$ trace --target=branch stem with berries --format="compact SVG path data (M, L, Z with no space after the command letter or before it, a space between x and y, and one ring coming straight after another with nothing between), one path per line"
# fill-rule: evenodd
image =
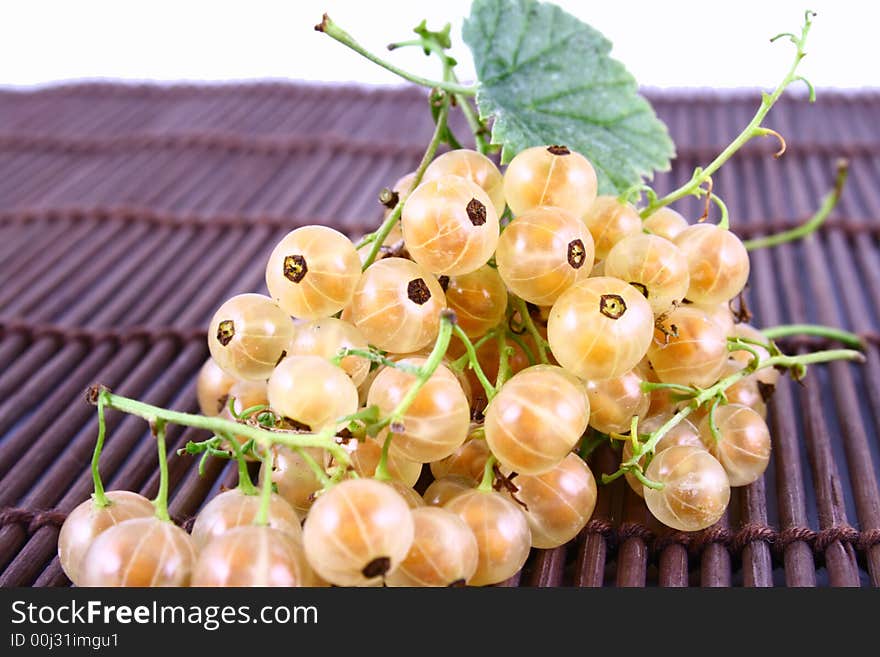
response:
M736 338L730 340L730 350L743 349L753 354L753 358L745 368L722 379L705 389L675 384L653 383L642 384L645 391L668 389L680 394L689 402L657 429L642 440L634 426L632 457L622 462L619 469L614 473L602 476L603 483L608 483L630 471L646 486L657 488L659 484L644 479L642 467L639 463L643 457L653 455L658 443L667 433L704 404L712 405L711 413L718 404L725 403L725 391L743 379L762 369L773 368L788 370L799 380L804 376L808 365L842 360L864 362L864 355L859 351L848 349L832 349L797 355L785 355L771 342L761 345L771 356L763 358L743 340Z

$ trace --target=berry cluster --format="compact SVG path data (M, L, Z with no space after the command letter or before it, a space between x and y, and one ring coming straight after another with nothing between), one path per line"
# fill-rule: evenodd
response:
M706 529L724 516L732 488L756 482L768 466L771 447L766 404L783 369L800 379L808 364L863 358L856 350L836 349L786 356L772 338L806 331L859 347L859 337L833 328L797 325L759 331L748 325L745 304L731 311L750 274L748 250L798 239L817 229L838 200L847 169L812 219L798 228L744 243L730 230L727 208L713 193L711 175L752 137L780 135L760 123L795 75L812 16L808 12L801 36L785 33L798 48L794 66L731 145L685 184L662 198L641 183L618 196L600 195L597 171L586 157L560 144L522 148L502 173L488 156L487 126L466 101L475 89L456 82L447 34L417 27L418 44L444 61L444 81L428 81L367 56L416 83L429 84L436 129L420 166L379 196L387 210L381 227L356 243L328 226L304 226L284 236L268 257L265 295L242 293L218 308L207 331L211 356L197 377L201 416L163 409L92 387L89 399L98 406L99 433L92 465L95 495L72 512L59 535L60 562L73 583L85 586L157 585L406 586L486 585L504 581L523 567L531 548L561 547L582 531L596 507L597 482L586 460L599 445L621 454L617 471L600 476L603 484L623 476L658 521L680 532ZM207 429L213 436L180 451L237 460L239 487L216 496L198 514L191 535L169 522L165 424ZM150 422L158 447L161 486L155 502L126 491L104 492L98 467L105 431L104 408L135 414ZM457 148L434 158L440 142L456 143L446 122L453 101L463 109L479 151ZM707 200L703 217L691 224L668 205L689 195ZM364 55L366 51L326 16L317 28ZM706 223L711 200L722 210L719 224ZM259 488L251 481L249 461L260 461ZM644 191L648 205L638 209L630 202Z
M691 224L667 207L642 220L636 207L611 196L597 196L596 175L588 159L562 146L528 148L513 159L503 176L492 160L475 151L453 150L435 158L413 190L414 174L404 177L386 196L403 204L376 261L364 263L353 241L331 228L309 225L290 232L274 247L265 270L269 296L248 293L233 297L216 310L208 334L211 356L197 378L202 414L298 436L326 435L344 447L350 462L342 464L323 448L259 444L246 435L224 434L210 443L210 453L262 460L263 497L248 479L211 500L197 516L191 535L157 517L149 500L128 491L111 491L107 507L86 502L70 516L58 541L62 566L79 585L412 585L493 584L520 570L532 547L553 548L574 539L593 513L597 492L595 476L577 451L599 435L621 446L626 479L662 523L686 532L710 526L724 514L732 487L754 482L766 469L771 449L764 398L779 374L770 368L748 373L726 390L727 404L693 404L693 394L769 356L770 342L747 324L736 324L728 303L742 291L750 271L747 251L733 232L712 224ZM681 418L648 453L643 443L684 407L696 422ZM421 496L415 489L426 463L433 480ZM729 353L730 339L746 348Z

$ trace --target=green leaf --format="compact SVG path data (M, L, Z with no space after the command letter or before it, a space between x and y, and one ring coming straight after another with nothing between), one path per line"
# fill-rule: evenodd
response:
M463 37L473 54L480 85L476 96L482 119L493 117L492 142L503 146L501 162L507 163L521 150L536 145L563 144L587 157L598 173L600 193L620 193L657 171L668 171L675 150L665 125L658 119L648 101L639 95L636 82L621 64L610 57L611 43L597 31L554 5L530 0L474 0L470 16L463 24Z

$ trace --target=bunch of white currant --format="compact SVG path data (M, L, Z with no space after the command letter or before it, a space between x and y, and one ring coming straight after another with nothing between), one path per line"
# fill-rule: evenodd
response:
M411 173L392 188L404 200L400 222L385 240L385 255L362 270L362 258L350 239L327 226L306 226L290 232L273 248L265 274L269 295L243 294L227 300L215 314L208 333L211 356L197 380L203 414L230 414L224 400L233 399L236 411L264 405L290 426L313 433L332 427L351 454L352 468L338 483L320 475L334 467L325 450L274 447L271 471L260 472L275 483L267 526L253 525L260 498L237 489L219 494L198 514L190 541L163 526L149 537L129 520L61 556L69 576L80 584L127 584L137 578L107 580L99 564L126 540L157 556L143 563L149 582L203 585L484 585L503 581L522 568L531 547L552 548L572 540L588 522L596 501L595 477L576 451L589 428L622 440L624 461L634 454L627 434L636 415L640 434L649 434L667 421L682 403L668 387L645 393L644 381L704 388L747 366L753 354L728 350L729 336L766 342L754 328L735 322L728 303L742 292L749 274L748 252L733 232L707 222L690 225L679 213L664 207L642 221L638 209L612 196L597 196L597 175L587 158L562 146L532 147L515 156L503 175L490 159L470 149L450 151L433 160L415 190ZM724 514L731 488L759 479L768 464L770 443L763 392L779 375L771 369L755 372L726 391L726 402L711 414L700 408L662 437L643 475L663 488L646 487L629 472L626 478L661 523L686 532L709 527ZM487 387L474 375L462 339L453 338L445 359L409 402L402 417L375 436L347 437L338 421L372 405L385 418L405 399L438 336L443 309L453 310L462 331L473 341ZM117 493L116 513L121 518L153 515L152 505L131 493ZM428 463L434 480L421 496L413 488ZM478 486L493 473L504 486ZM513 219L501 221L507 206Z

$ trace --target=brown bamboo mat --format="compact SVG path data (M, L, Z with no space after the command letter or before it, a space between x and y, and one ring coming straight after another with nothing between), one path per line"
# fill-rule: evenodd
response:
M91 493L89 461L96 433L95 410L84 401L84 389L94 381L148 402L195 412L194 376L207 354L203 333L213 309L234 293L262 290L265 258L276 241L293 226L320 221L354 234L373 228L379 217L376 192L416 165L432 127L422 91L272 84L207 87L173 87L84 84L30 92L0 91L0 569L0 585L67 585L55 556L58 528L67 512ZM880 132L880 91L846 94L823 92L815 105L789 98L772 111L768 124L787 137L790 149L779 162L770 157L776 143L751 144L716 176L716 189L729 204L734 229L748 237L792 224L810 215L831 184L837 157L850 159L851 178L834 216L820 234L802 242L755 253L749 298L759 325L812 321L844 327L867 337L867 364L813 368L804 387L785 381L771 406L773 461L763 480L734 492L728 514L718 526L694 535L667 533L655 525L622 480L601 489L596 514L578 540L561 549L535 552L511 585L693 585L744 586L880 585ZM758 94L652 93L651 98L679 147L673 171L657 180L663 192L717 152L751 118ZM156 494L156 453L142 421L111 413L102 469L108 486ZM194 515L209 494L235 481L234 469L212 460L202 478L192 457L171 456L172 512L181 521ZM171 447L202 437L196 431L170 430ZM613 469L613 455L599 452L593 460L594 472ZM788 349L804 349L817 341L789 341ZM452 124L464 135L460 116Z

